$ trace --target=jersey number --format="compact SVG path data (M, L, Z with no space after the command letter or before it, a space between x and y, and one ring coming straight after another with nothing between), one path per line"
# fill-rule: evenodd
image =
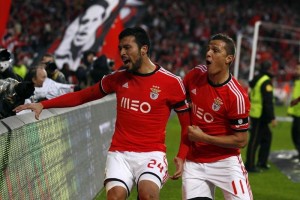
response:
M157 164L157 161L153 159L151 159L147 166L149 168L153 168L158 167L160 170L160 172L161 174L164 168L164 166L160 163Z

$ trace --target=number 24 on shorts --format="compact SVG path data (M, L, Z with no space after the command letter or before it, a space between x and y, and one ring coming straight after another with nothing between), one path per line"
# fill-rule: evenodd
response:
M164 165L161 163L156 163L158 162L154 159L151 159L147 166L149 168L155 168L156 167L160 169L160 173L162 173L164 168Z

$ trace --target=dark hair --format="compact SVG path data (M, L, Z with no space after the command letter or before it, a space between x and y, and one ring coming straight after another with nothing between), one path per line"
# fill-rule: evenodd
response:
M148 46L148 51L147 53L149 57L150 53L150 49L151 45L149 37L147 33L143 28L139 27L134 27L132 28L127 28L122 31L119 35L119 40L123 39L125 37L130 36L134 36L135 38L135 40L139 48L140 48L145 45Z
M0 61L2 62L3 61L7 61L11 59L11 56L10 51L9 53L7 49L3 49L1 50L0 51Z
M48 57L54 59L54 55L50 53L46 53L42 56L44 57Z
M273 64L269 61L263 61L260 66L259 70L261 73L265 73L268 72L272 65Z
M231 55L235 56L236 51L236 47L234 42L232 38L225 34L220 33L213 35L210 39L210 41L215 40L220 40L226 43L225 49L227 53L227 55Z
M37 66L30 68L26 75L24 79L24 81L28 81L32 82L32 79L37 77L37 69L42 68L40 69L45 69L46 65L42 63L39 63Z

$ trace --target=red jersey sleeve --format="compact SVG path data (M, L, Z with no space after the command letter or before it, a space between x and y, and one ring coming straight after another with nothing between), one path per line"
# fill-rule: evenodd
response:
M100 83L100 88L103 93L108 94L116 92L117 88L118 84L119 86L120 81L124 79L124 73L123 75L124 70L119 70L121 71L115 71L110 74L107 75L103 77Z
M172 88L173 90L171 93L173 97L170 102L171 105L175 112L183 112L187 111L189 107L187 102L186 99L186 91L183 83L181 78L179 76L177 79L177 87L174 87Z
M233 93L231 93L230 103L230 107L229 111L228 116L230 120L230 127L235 131L240 132L247 131L249 127L249 123L248 118L249 120L250 102L247 94L237 81L233 79L229 84L232 89Z
M83 104L84 103L98 99L99 99L105 96L106 94L100 91L99 84L100 86L99 82L94 85L82 90L76 92L68 93L64 95L48 100L44 101L41 102L43 106L45 109L50 108L54 108L71 107Z

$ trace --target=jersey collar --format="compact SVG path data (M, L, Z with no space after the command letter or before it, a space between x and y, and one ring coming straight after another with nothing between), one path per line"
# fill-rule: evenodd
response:
M161 67L161 66L156 63L155 62L156 68L155 70L151 72L146 74L142 74L138 72L132 72L132 74L139 76L150 76L158 71Z
M211 81L209 79L207 75L207 78L208 82L211 86L216 87L220 87L226 84L231 80L232 76L230 73L228 79L224 82L219 84L215 84Z

